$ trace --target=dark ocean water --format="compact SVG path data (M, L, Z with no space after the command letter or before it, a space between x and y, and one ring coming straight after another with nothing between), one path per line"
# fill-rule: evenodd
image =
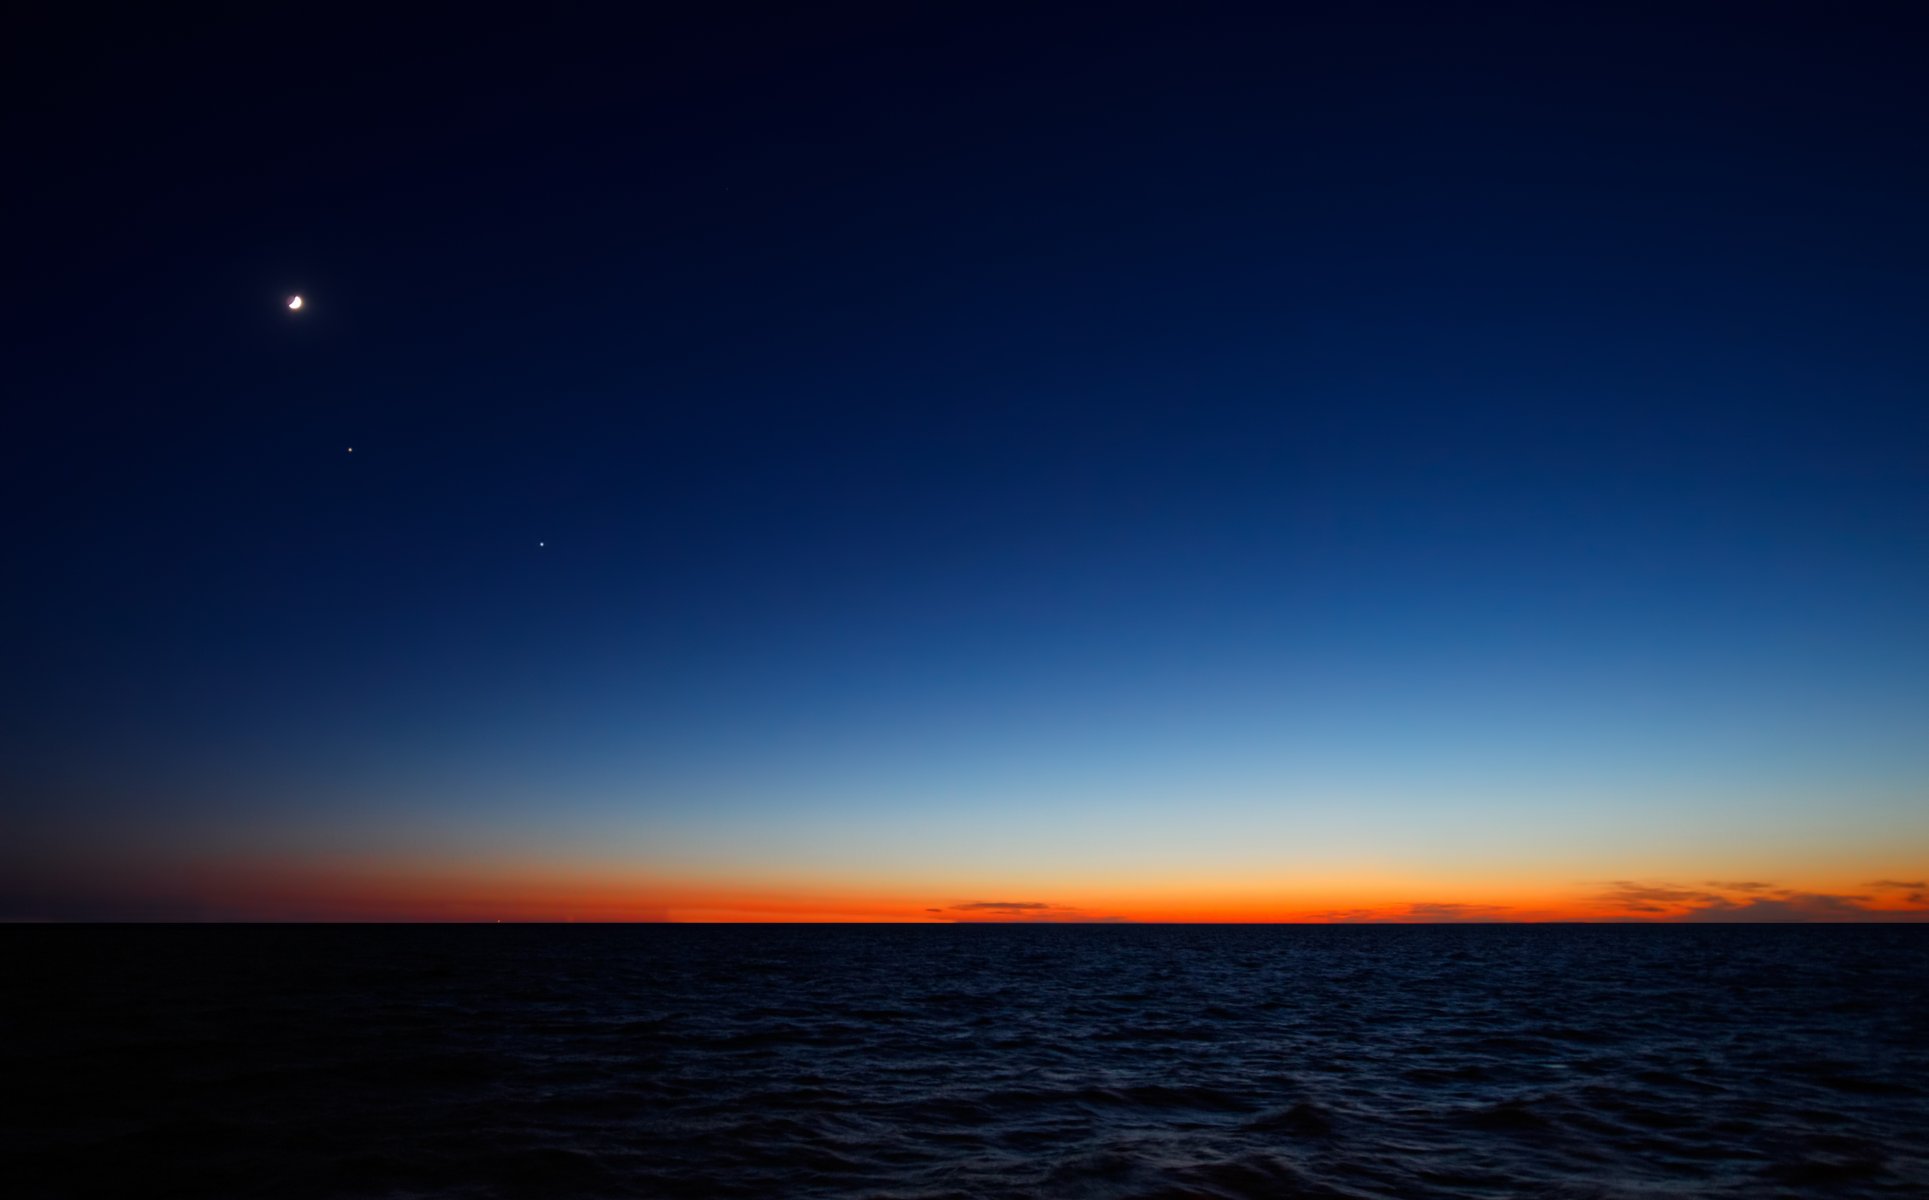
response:
M1929 1196L1929 927L419 927L54 927L0 929L0 1074L14 1113L0 1130L0 1189L10 1196L357 1197L1610 1197Z

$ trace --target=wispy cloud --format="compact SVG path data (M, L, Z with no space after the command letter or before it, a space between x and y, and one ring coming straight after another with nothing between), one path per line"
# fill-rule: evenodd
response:
M1868 884L1869 893L1829 893L1807 892L1762 881L1709 881L1702 890L1673 884L1622 880L1610 883L1596 898L1598 906L1647 919L1700 923L1871 921L1929 921L1929 894L1921 882L1886 880Z
M1516 909L1502 905L1443 902L1413 902L1373 908L1332 909L1306 914L1314 920L1345 924L1424 923L1484 923L1503 922L1520 916Z
M933 909L928 911L943 911L960 914L953 919L962 921L987 920L1045 923L1124 923L1130 919L1122 916L1093 914L1077 907L1036 901L991 900L957 903L944 910Z

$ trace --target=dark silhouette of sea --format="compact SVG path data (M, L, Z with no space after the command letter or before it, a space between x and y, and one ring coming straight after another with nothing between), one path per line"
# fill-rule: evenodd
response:
M17 927L0 930L0 1071L13 1115L0 1127L0 1190L12 1197L1264 1197L1929 1197L1929 927L490 926Z

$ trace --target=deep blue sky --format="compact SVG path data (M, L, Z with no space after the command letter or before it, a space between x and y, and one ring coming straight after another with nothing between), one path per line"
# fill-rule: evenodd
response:
M1494 871L1612 849L1639 875L1656 840L1718 855L1757 832L1762 870L1781 870L1798 845L1896 870L1929 860L1929 620L1929 49L1919 5L1518 6L828 7L782 14L705 6L658 20L359 19L308 7L195 24L29 16L7 53L7 577L0 679L0 814L42 852L586 855L746 878L893 865L964 887L1023 856L1037 874L1152 870L1294 872L1253 847L1317 842L1328 867L1415 871L1496 844Z

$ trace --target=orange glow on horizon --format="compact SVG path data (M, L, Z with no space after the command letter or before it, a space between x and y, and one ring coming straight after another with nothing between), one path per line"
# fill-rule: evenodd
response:
M511 922L1287 923L1656 922L1691 920L1929 920L1929 893L1919 872L1869 872L1854 880L1680 882L1644 880L1570 884L1495 881L1476 887L1454 882L1388 879L1230 885L1168 880L1134 886L1086 887L1076 896L1002 886L964 895L954 883L914 896L901 884L845 887L719 879L643 877L612 868L572 869L564 864L428 866L396 862L220 861L188 867L69 871L57 877L71 892L75 877L106 881L88 890L98 908L120 906L149 918L176 920ZM50 873L41 890L58 886Z

